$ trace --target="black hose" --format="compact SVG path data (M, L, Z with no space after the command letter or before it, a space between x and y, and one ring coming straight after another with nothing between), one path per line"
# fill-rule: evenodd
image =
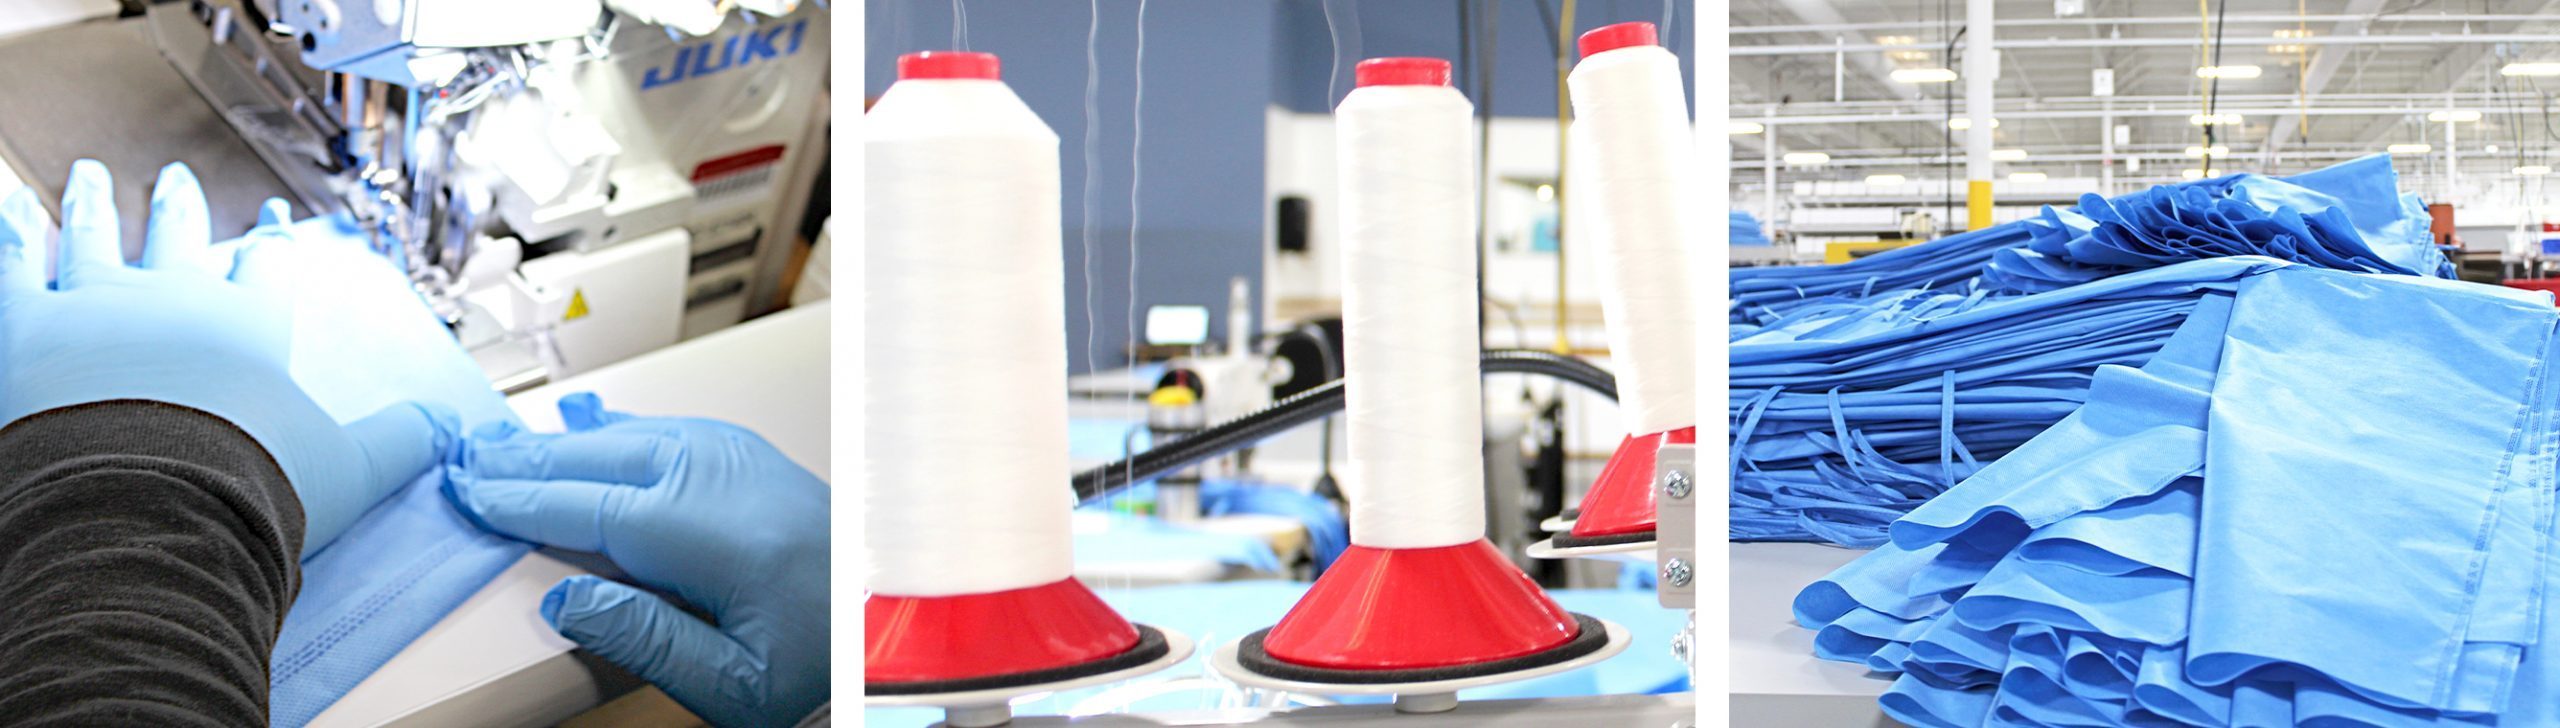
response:
M1337 379L1295 395L1248 415L1204 429L1181 439L1078 474L1072 480L1079 502L1105 497L1139 482L1151 479L1254 444L1274 435L1345 409L1345 380ZM1536 374L1569 382L1614 400L1618 397L1613 375L1597 366L1575 358L1541 350L1509 349L1485 351L1479 359L1484 374Z

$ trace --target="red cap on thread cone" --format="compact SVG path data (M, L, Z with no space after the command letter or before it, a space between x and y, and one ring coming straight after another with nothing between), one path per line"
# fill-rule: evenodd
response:
M1579 514L1570 532L1572 536L1584 538L1647 532L1655 529L1656 523L1654 476L1657 453L1664 444L1695 444L1696 427L1689 427L1665 432L1627 437L1609 459L1594 484L1579 505Z
M961 51L926 51L901 55L897 61L898 80L946 79L1000 80L1000 60L996 55L989 53Z
M1608 25L1586 32L1578 38L1579 55L1586 58L1595 54L1626 47L1659 45L1655 24L1638 21Z
M1136 628L1073 577L1041 586L981 594L928 597L904 597L874 594L865 600L864 682L868 683L945 681L1005 675L1085 664L1124 653L1140 641Z
M1398 85L1445 86L1450 84L1452 64L1444 59L1418 57L1383 57L1363 60L1355 65L1355 87Z
M1271 658L1296 665L1342 670L1395 670L1469 665L1524 656L1555 648L1580 636L1577 621L1486 540L1453 546L1412 549L1382 549L1355 545L1346 551L1264 638L1263 648Z

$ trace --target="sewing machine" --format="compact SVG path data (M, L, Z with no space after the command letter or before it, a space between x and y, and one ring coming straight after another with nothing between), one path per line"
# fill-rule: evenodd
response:
M52 208L73 160L96 157L114 170L128 258L139 253L152 170L175 160L189 164L204 182L217 241L245 233L267 197L292 201L296 217L346 215L369 231L369 247L399 269L358 292L342 281L316 281L307 289L324 297L362 292L359 309L402 302L403 277L531 428L557 429L551 403L568 390L595 391L634 411L724 418L755 430L814 472L826 473L827 312L824 304L773 314L826 160L828 11L815 2L746 0L723 12L706 0L8 0L0 18L0 195L26 185ZM577 651L542 624L535 608L545 589L582 566L538 552L505 571L315 720L313 725L551 725L638 687L636 679Z
M705 0L151 0L119 13L114 1L34 0L60 10L36 15L62 24L0 40L0 105L0 157L51 205L72 160L94 156L123 171L184 160L197 170L213 200L217 238L245 232L260 199L283 196L302 214L347 214L372 228L377 251L393 259L504 391L517 391L692 338L774 309L826 159L828 23L824 7L795 0L757 0L727 13ZM130 253L137 249L146 178L119 183Z

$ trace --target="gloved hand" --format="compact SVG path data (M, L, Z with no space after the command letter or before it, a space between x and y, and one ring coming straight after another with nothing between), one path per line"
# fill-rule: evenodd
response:
M790 726L825 701L829 685L829 486L754 434L731 424L699 419L643 418L603 410L596 395L581 393L558 402L568 434L526 434L505 426L476 433L464 443L458 465L450 467L446 493L463 513L487 529L535 543L601 554L646 586L671 593L711 616L708 624L646 590L593 576L572 576L548 591L540 613L563 636L654 683L695 714L719 726Z
M304 394L288 373L292 282L276 273L295 243L283 230L290 209L280 200L270 200L236 261L214 254L206 200L196 179L183 164L164 168L154 190L141 264L126 265L108 171L93 159L76 162L65 193L58 255L45 254L46 218L31 190L22 189L0 204L0 424L65 406L121 399L152 400L194 408L225 419L252 437L274 458L300 497L306 524L300 554L305 557L325 546L379 501L437 464L458 438L458 416L441 406L404 402L342 427ZM57 281L48 288L47 272L58 264Z

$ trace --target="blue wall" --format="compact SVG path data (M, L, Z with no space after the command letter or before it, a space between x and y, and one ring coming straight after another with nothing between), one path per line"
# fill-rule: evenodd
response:
M1321 113L1350 88L1351 65L1360 58L1393 55L1459 57L1458 0L1151 0L1146 3L1142 176L1138 192L1136 306L1164 304L1210 305L1213 337L1224 337L1228 278L1245 276L1260 297L1262 248L1269 210L1264 209L1264 130L1266 106ZM1074 371L1125 364L1129 338L1132 133L1138 0L1097 0L1100 26L1094 42L1098 67L1092 256L1085 255L1086 33L1095 16L1088 3L1071 0L971 0L966 2L966 48L1001 55L1006 82L1060 135L1070 363ZM1554 59L1536 0L1500 0L1493 110L1502 116L1554 116ZM898 54L954 47L954 4L948 0L874 0L866 3L865 96L876 97L891 83ZM1663 0L1578 0L1577 30L1630 20L1663 21ZM1692 0L1677 0L1663 40L1685 59L1691 47ZM1461 69L1458 80L1471 95L1475 85ZM1339 73L1328 78L1338 52Z
M1146 306L1176 303L1210 305L1214 337L1223 337L1229 277L1260 283L1263 238L1264 116L1271 97L1274 5L1266 0L1154 0L1147 3L1142 152L1137 225L1139 326ZM967 3L968 49L999 54L1006 82L1061 136L1068 340L1073 371L1124 364L1129 338L1132 143L1138 0L1100 0L1094 179L1093 256L1085 256L1086 37L1093 16L1087 3L1056 0L975 0ZM892 80L898 54L952 47L952 4L946 0L891 0L866 4L866 95L876 98ZM1087 285L1092 288L1093 360L1087 360Z
M1298 112L1328 111L1351 87L1352 64L1363 57L1416 56L1460 59L1459 0L1279 0L1280 76L1273 101ZM1552 118L1556 111L1554 44L1538 0L1470 1L1471 18L1498 4L1499 16L1494 19L1493 110L1496 115ZM1653 21L1664 45L1681 58L1684 83L1695 70L1687 61L1694 46L1693 0L1669 2L1669 23L1663 0L1577 0L1573 35L1609 24L1632 21ZM1478 91L1467 62L1461 62L1455 81L1472 97ZM1341 56L1338 74L1327 80L1337 45ZM1544 5L1550 13L1560 8L1561 0L1550 0ZM1567 57L1578 56L1568 43ZM1328 29L1328 11L1334 21Z

